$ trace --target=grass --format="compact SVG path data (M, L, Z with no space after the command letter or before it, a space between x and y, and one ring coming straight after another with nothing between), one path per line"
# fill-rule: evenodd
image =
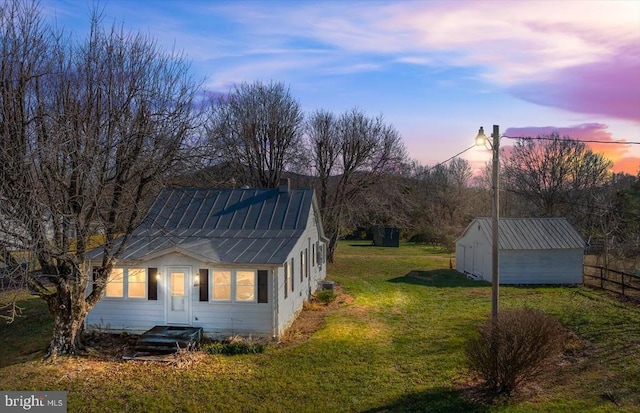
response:
M332 309L321 328L303 343L289 346L269 345L264 353L233 356L206 356L194 366L180 368L164 365L93 358L64 358L48 364L40 361L50 330L50 320L40 317L46 310L38 300L25 297L20 301L28 315L11 325L0 326L0 390L68 390L69 412L226 411L284 412L350 411L367 412L402 411L493 411L516 412L583 411L640 411L640 308L620 303L597 291L557 287L501 287L500 306L539 308L552 314L579 336L578 355L573 362L562 366L555 375L531 388L526 398L492 406L476 403L464 395L470 381L464 366L464 343L473 333L475 326L490 314L490 284L467 280L449 268L450 256L425 246L404 244L399 248L365 247L362 243L344 242L339 245L335 264L329 265L329 278L339 283L354 299L351 303Z

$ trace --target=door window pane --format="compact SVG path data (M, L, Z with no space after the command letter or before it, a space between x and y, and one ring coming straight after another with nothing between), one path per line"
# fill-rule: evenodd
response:
M185 278L185 274L181 272L171 272L171 296L184 296L185 294L184 282Z
M170 289L171 301L171 311L185 311L185 274L182 272L172 272L170 275L170 283L171 291Z

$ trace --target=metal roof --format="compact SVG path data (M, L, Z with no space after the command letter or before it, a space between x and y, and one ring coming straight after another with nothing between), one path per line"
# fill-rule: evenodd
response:
M582 249L586 246L584 240L565 218L499 218L499 250L519 250L532 249L536 250L551 249ZM476 218L469 226L477 225L480 231L487 237L489 244L491 244L491 234L492 222L491 218Z
M145 219L132 235L119 259L124 260L146 260L172 252L179 252L207 262L259 264L282 264L304 231L315 200L313 189L223 189L167 188L160 193L151 207ZM91 259L98 259L103 254L100 247L88 254Z

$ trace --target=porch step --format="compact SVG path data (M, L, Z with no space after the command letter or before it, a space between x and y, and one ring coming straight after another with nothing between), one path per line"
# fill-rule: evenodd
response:
M153 354L164 354L176 352L178 347L182 349L191 348L201 342L203 331L202 327L172 326L156 326L141 335L137 340L134 349L136 353Z

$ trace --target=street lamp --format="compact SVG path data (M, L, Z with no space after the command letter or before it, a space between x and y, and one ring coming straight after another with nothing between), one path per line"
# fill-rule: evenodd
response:
M492 164L492 318L496 321L498 314L499 280L499 250L498 245L499 239L498 235L499 223L499 134L499 125L493 125L492 141L488 140L484 133L483 127L480 127L478 134L475 139L476 146L485 146L488 141L493 153Z

